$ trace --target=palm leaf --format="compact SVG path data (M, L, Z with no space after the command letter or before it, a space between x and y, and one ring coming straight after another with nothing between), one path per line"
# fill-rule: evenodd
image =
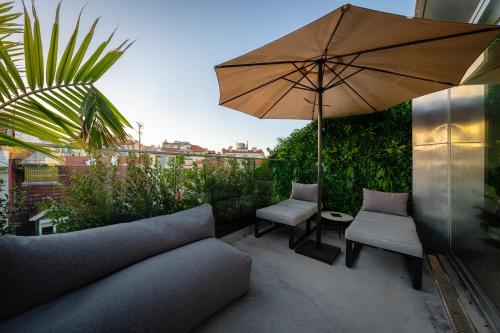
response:
M23 0L24 20L24 37L23 41L24 45L25 60L26 74L27 79L30 89L34 90L36 85L36 78L37 74L36 72L37 68L35 64L35 59L36 55L32 53L34 53L34 42L32 34L32 29L30 16L29 16L25 5Z
M54 153L47 149L39 145L23 141L14 137L3 132L0 132L0 146L8 146L21 148L29 150L33 150L38 151L47 155L54 158L58 158L58 157L54 155Z
M39 19L37 15L35 7L33 1L33 14L34 18L33 41L32 65L35 69L37 86L40 88L43 88L44 78L44 72L43 49L41 36Z
M23 45L16 36L17 35L23 33L22 25L16 22L18 18L24 14L12 12L13 8L13 2L5 2L0 4L0 40L2 43L5 51L9 54L11 58L14 63L20 63L23 61L24 51ZM19 66L19 70L24 70ZM14 40L10 40L10 38L14 38Z
M71 64L71 60L74 50L78 34L81 15L81 11L75 27L75 28L71 36L59 63L56 76L56 82L59 86L64 80L69 69Z
M92 39L96 26L99 21L98 17L94 22L90 30L82 42L79 48L72 61L67 74L65 78L65 83L71 82L75 75L77 70L81 64L84 56Z
M59 14L61 5L60 1L57 7L55 19L53 25L50 44L47 62L46 76L47 78L47 86L51 87L55 77L56 71L57 60L58 48L59 24Z
M54 144L64 146L84 147L88 149L99 149L105 147L113 147L118 142L129 138L126 129L131 125L118 110L94 85L116 62L132 44L126 41L115 49L105 52L114 33L102 43L85 59L99 19L95 20L79 46L76 45L80 29L81 11L72 34L63 49L62 55L57 63L59 47L59 18L61 2L57 7L45 64L40 23L34 4L32 10L32 18L24 5L24 24L23 47L8 38L20 28L14 25L8 31L2 24L4 19L6 27L15 24L7 19L20 17L10 12L11 6L6 3L0 3L0 127L22 132ZM14 64L18 61L13 54L24 56L25 73ZM9 142L14 145L19 142L14 138ZM27 144L22 147L37 148L32 144Z
M86 77L92 68L106 48L113 37L116 31L116 29L115 29L108 39L99 46L84 64L78 71L74 79L74 81L79 82L83 79L82 78Z

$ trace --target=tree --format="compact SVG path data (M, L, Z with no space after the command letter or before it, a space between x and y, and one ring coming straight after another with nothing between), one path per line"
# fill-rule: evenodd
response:
M127 40L117 47L105 52L112 39L114 32L91 53L87 55L99 18L95 20L78 46L77 42L80 26L80 14L73 32L63 50L62 54L59 53L59 17L61 2L57 7L47 57L45 61L40 28L40 22L33 2L31 17L23 1L24 13L12 13L12 2L0 3L0 127L28 134L57 145L84 148L89 150L112 146L128 137L125 129L131 125L111 102L94 85L116 62L133 43ZM0 131L0 145L21 147L51 153L41 147L18 139ZM15 36L23 33L23 42L15 42ZM16 19L24 16L24 25L17 24Z

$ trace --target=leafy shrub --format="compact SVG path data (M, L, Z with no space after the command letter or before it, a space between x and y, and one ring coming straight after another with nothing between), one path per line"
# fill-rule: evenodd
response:
M214 211L214 215L217 223L227 223L236 219L253 214L256 208L261 207L271 202L273 198L271 186L264 187L262 181L270 181L271 174L266 163L257 165L255 160L249 159L217 159L211 158L203 160L201 167L195 165L191 170L187 170L188 174L186 187L198 198L198 202L206 202L212 204Z
M25 212L25 200L26 196L25 192L18 187L13 189L10 195L14 197L13 204L12 208L9 204L9 195L7 194L0 195L0 235L11 234L15 234L17 228L22 220L23 220L21 215ZM0 192L4 191L3 190L5 185L2 178L0 181Z
M94 164L86 169L81 171L77 171L71 178L71 186L65 188L66 195L64 202L55 204L50 210L49 215L57 225L58 232L66 232L108 225L126 220L126 208L123 195L123 189L124 185L117 175L117 167L107 159L102 156L96 156Z
M257 166L254 160L239 159L224 159L206 158L199 167L195 162L191 169L184 168L184 156L172 156L163 168L148 155L132 155L127 158L127 167L122 173L111 161L111 157L95 156L95 164L86 169L75 173L71 178L71 185L65 189L66 195L64 202L57 203L50 210L49 216L54 219L59 232L73 231L140 219L169 213L196 206L204 202L212 204L217 224L232 222L242 217L254 214L256 208L269 204L273 199L272 174L267 164Z
M362 187L376 190L400 192L410 192L412 175L411 114L411 103L407 102L382 112L368 115L328 119L324 121L323 144L323 161L324 165L323 184L323 202L326 209L337 210L353 214L359 210L362 200ZM295 131L287 138L281 139L275 149L271 151L270 157L280 161L271 161L271 170L276 181L277 196L282 199L290 194L292 180L307 183L315 183L317 179L317 123L313 122L301 129Z

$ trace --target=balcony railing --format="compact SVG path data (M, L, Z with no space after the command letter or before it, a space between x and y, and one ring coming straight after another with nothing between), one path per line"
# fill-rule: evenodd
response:
M287 162L264 158L155 152L121 151L114 154L104 154L95 158L89 158L81 156L63 156L57 166L18 166L16 174L16 182L25 193L27 210L26 219L45 209L49 209L51 217L58 222L58 232L70 231L135 220L142 218L170 213L205 203L212 204L216 223L216 233L218 238L253 223L256 209L269 205L288 196L293 175L287 172ZM31 227L25 223L24 233L30 233ZM49 177L53 183L46 183Z

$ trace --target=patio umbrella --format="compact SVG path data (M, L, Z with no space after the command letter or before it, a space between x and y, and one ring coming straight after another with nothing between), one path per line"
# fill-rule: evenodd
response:
M297 30L264 46L215 67L220 89L220 105L263 119L306 119L317 120L318 134L318 213L321 209L322 163L322 119L326 118L373 113L413 98L458 85L467 69L498 34L500 26L444 22L400 16L345 4L336 10ZM321 243L321 217L319 213L315 241L307 241L298 248L298 252L326 262L332 262L339 250Z

